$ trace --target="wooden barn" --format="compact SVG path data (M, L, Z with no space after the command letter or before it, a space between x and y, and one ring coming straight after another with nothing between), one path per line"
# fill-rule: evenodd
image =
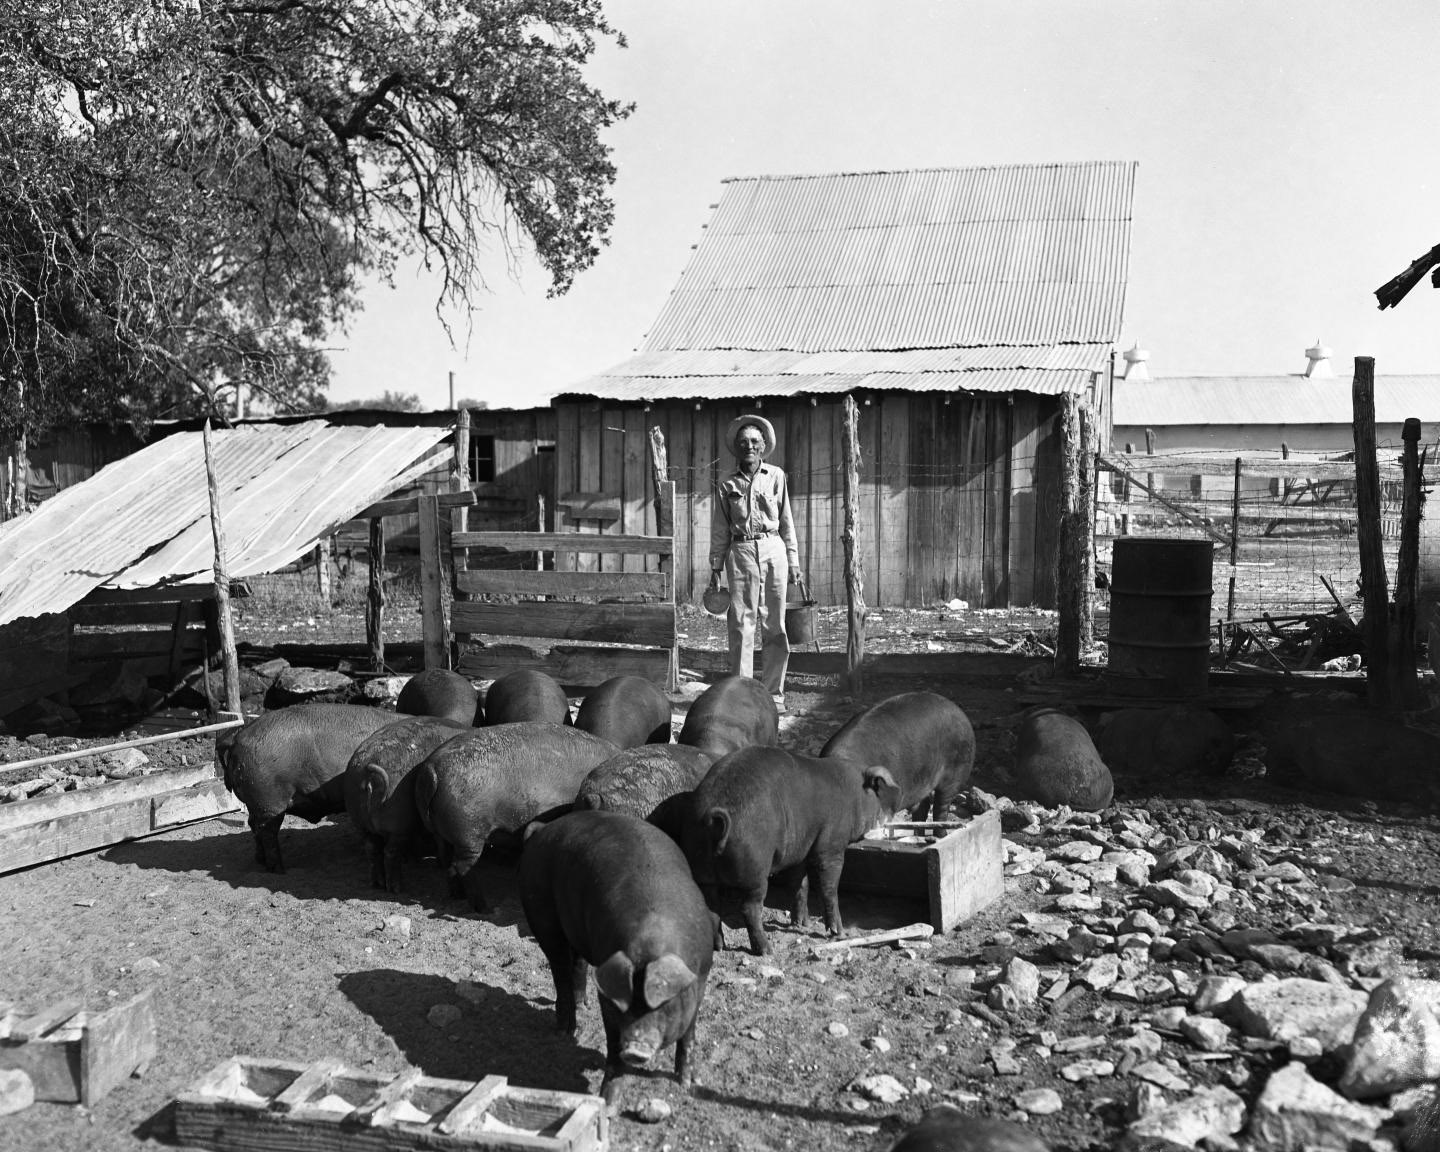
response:
M691 600L706 587L713 488L734 462L722 437L731 418L755 410L773 422L780 442L772 461L788 472L803 564L820 603L844 602L840 425L845 395L854 395L860 408L860 541L867 604L912 607L963 598L973 606L1054 605L1059 518L1062 397L1077 393L1102 427L1125 296L1135 164L1097 162L733 179L726 182L707 229L639 353L556 398L556 487L583 532L650 533L655 530L649 430L659 427L666 441L668 477L676 481L676 595ZM591 566L637 565L641 557L591 556Z

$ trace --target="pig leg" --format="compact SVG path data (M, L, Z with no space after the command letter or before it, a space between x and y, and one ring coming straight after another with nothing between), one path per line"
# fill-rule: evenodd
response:
M720 913L720 895L718 886L712 883L699 885L711 917L715 950L720 951L725 950L725 944L722 921Z
M410 848L407 838L391 835L384 843L381 865L381 882L385 890L390 893L397 893L401 892L402 860Z
M588 969L587 962L566 944L562 943L558 945L541 945L550 965L556 991L557 1031L573 1037L578 1029L577 1003L584 1003L586 996Z
M844 929L839 907L838 888L843 866L843 851L812 860L810 870L822 898L825 921L828 933L833 936L844 936Z
M774 882L780 885L781 890L788 890L790 896L791 918L792 926L801 927L808 923L808 900L809 890L804 863L796 867L784 870L775 876Z
M279 833L284 817L283 813L270 817L261 817L251 813L248 822L256 841L256 860L270 871L283 874L285 870L280 852Z
M385 842L382 836L374 834L366 834L371 866L371 883L374 888L381 889L385 888Z
M752 951L757 955L766 955L768 951L768 943L763 926L764 901L767 888L767 883L763 879L759 886L741 890L742 914L747 930Z
M472 855L457 855L453 864L452 881L452 893L468 899L475 912L485 913L491 910L490 905L484 894L480 880L480 871L478 865L478 854Z
M692 1088L693 1074L690 1065L690 1055L691 1045L695 1034L696 1022L693 1018L690 1026L677 1042L674 1069L675 1077L681 1089L688 1091Z

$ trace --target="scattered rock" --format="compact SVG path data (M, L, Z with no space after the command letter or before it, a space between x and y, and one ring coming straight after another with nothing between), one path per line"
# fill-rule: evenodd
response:
M1359 1018L1368 1001L1367 994L1327 983L1296 977L1271 982L1250 984L1236 994L1231 1003L1231 1012L1241 1030L1248 1036L1285 1042L1301 1036L1311 1036L1320 1042L1325 1052L1332 1052L1351 1041Z
M849 1036L849 1028L843 1023L837 1021L829 1024L826 1028L827 1034L835 1038L844 1038Z
M886 1054L891 1051L892 1046L890 1041L886 1038L882 1036L872 1036L863 1041L863 1046L870 1050L879 1054Z
M1055 1090L1047 1088L1039 1088L1018 1093L1014 1098L1015 1105L1030 1115L1041 1116L1050 1115L1062 1110L1064 1106L1063 1099Z
M1426 1000L1418 995L1412 982L1399 978L1385 981L1371 992L1369 1001L1356 1027L1349 1059L1337 1086L1350 1099L1370 1099L1440 1079L1440 1025Z
M1271 1075L1252 1110L1249 1131L1251 1143L1262 1152L1295 1152L1300 1149L1347 1152L1352 1140L1367 1140L1374 1135L1381 1121L1381 1113L1374 1109L1353 1103L1311 1077L1303 1063L1289 1063Z
M657 1124L667 1119L673 1114L671 1104L660 1098L653 1097L646 1100L635 1112L636 1119L647 1124Z
M11 1070L0 1070L0 1117L19 1112L31 1106L35 1100L34 1085L29 1075L24 1070L15 1069Z
M1184 1037L1202 1051L1213 1052L1223 1051L1229 1047L1231 1038L1229 1027L1223 1022L1211 1016L1191 1015L1184 1018L1180 1024L1180 1031Z
M462 1017L461 1009L456 1005L442 1002L431 1007L427 1013L427 1021L434 1027L441 1030L454 1026Z
M908 1089L896 1078L887 1074L877 1074L859 1078L851 1083L850 1090L873 1102L888 1104L898 1103L909 1095Z
M1227 1009L1236 994L1246 987L1247 981L1240 977L1234 976L1207 975L1200 979L1191 1002L1192 1010L1197 1013L1217 1012Z
M1245 1102L1235 1093L1222 1085L1202 1089L1177 1102L1147 1113L1130 1125L1129 1131L1139 1136L1160 1137L1188 1147L1196 1147L1202 1141L1226 1140L1241 1130L1246 1121Z

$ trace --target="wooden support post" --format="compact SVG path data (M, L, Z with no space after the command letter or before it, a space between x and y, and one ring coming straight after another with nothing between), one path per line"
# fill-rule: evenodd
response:
M368 555L369 577L366 617L367 640L370 648L372 672L380 673L384 671L384 634L383 621L386 598L384 584L385 548L384 522L382 517L373 517L369 522Z
M1369 702L1373 708L1387 709L1391 706L1388 640L1389 631L1387 578L1384 561L1375 434L1374 361L1373 357L1356 357L1352 387L1353 424L1356 480L1357 535L1365 611L1362 623L1366 650L1367 688Z
M470 476L469 465L471 430L471 418L469 409L462 409L458 413L455 428L455 450L451 481L451 491L457 493L467 492L470 488ZM455 600L465 601L470 599L469 593L459 589L459 574L468 569L468 549L451 547L451 576L452 594ZM462 505L451 510L451 523L452 537L454 532L465 532L469 530L468 505ZM453 639L457 647L470 642L469 634L456 634ZM452 403L453 399L453 373L451 373Z
M421 494L418 498L418 518L423 656L425 669L448 667L446 628L443 610L441 541L438 500L434 494Z
M215 600L220 634L227 710L238 716L241 712L238 662L229 594L229 580L226 569L225 542L211 442L211 428L208 416L202 428L202 441L208 489L214 556L214 574Z
M1058 617L1055 662L1060 675L1074 675L1078 673L1080 662L1084 559L1084 543L1081 528L1083 517L1079 514L1081 455L1081 430L1078 398L1071 392L1062 397L1061 417L1062 461L1062 485L1059 542L1056 577Z
M331 567L330 563L331 539L322 537L316 544L313 553L316 570L316 585L317 597L324 606L328 606L331 599Z
M1234 617L1239 536L1242 457L1236 457L1234 464L1234 474L1232 500L1232 515L1230 535L1228 594L1226 623L1233 627Z
M546 508L544 492L537 493L537 532L546 532ZM544 571L544 553L541 549L535 552L535 563L537 571Z
M1083 546L1079 578L1082 592L1079 603L1079 643L1081 651L1094 643L1093 610L1093 594L1095 570L1094 545L1094 531L1097 491L1096 475L1097 463L1097 434L1092 411L1086 403L1079 407L1080 454L1078 459L1077 494L1077 514L1083 522L1076 526L1077 533L1084 533L1079 543Z
M859 462L858 409L853 395L846 395L844 403L844 417L842 445L844 518L843 537L846 561L845 576L848 610L847 663L847 683L850 694L858 701L863 691L863 669L866 611L859 537Z
M1420 419L1407 418L1402 429L1402 464L1403 480L1400 537L1395 588L1395 615L1393 635L1393 699L1400 708L1417 709L1421 702L1416 665L1416 590L1419 561L1419 535L1423 494L1422 464L1419 457L1418 444L1422 433Z
M471 431L471 417L469 409L462 409L458 414L455 430L455 453L451 484L452 492L460 493L470 490L471 480L469 466ZM468 506L462 505L452 511L452 530L458 532L469 531ZM468 566L468 556L465 550L459 550L453 554L453 567L456 574Z

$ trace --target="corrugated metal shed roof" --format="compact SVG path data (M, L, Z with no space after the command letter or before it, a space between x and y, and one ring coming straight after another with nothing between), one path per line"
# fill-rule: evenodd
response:
M0 623L66 609L97 587L131 588L206 581L214 577L207 481L200 433L176 433L106 466L85 482L64 490L30 514L0 526ZM274 570L304 554L330 528L444 460L431 450L450 433L447 427L334 427L318 420L283 426L245 426L212 432L220 508L226 537L228 573L236 578Z
M1350 376L1318 379L1297 375L1229 377L1214 376L1161 378L1129 383L1117 379L1113 392L1112 425L1128 427L1225 424L1240 425L1352 424L1353 414ZM1440 420L1440 375L1380 376L1375 379L1376 421L1395 424L1413 416L1427 423Z
M645 343L645 351L716 348L836 350L1113 342L1120 329L1128 265L1135 163L1092 162L736 179L727 181L712 220Z
M862 389L917 391L1028 392L1053 395L1085 387L1093 373L1105 368L1111 347L1097 344L1021 348L925 349L900 352L756 352L724 350L643 353L574 387L573 392L622 401L647 401L668 398L715 399L833 393Z

